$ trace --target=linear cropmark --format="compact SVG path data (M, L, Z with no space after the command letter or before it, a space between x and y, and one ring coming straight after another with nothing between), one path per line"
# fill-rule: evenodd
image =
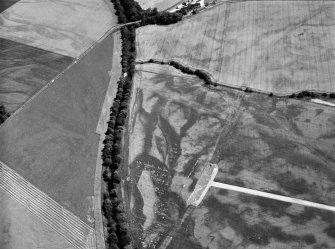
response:
M18 202L40 219L56 232L63 237L74 246L79 249L95 249L95 236L94 229L85 223L79 218L67 210L44 193L38 189L14 171L0 161L0 189L10 197Z

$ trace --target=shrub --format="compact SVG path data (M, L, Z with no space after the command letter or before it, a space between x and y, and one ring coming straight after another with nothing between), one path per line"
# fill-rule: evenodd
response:
M7 111L4 105L1 104L0 107L0 124L2 124L10 115Z

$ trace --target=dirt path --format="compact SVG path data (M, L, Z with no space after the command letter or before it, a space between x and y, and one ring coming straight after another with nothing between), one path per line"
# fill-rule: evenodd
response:
M335 104L330 102L324 101L320 99L312 99L311 102L319 104L328 106L335 107Z

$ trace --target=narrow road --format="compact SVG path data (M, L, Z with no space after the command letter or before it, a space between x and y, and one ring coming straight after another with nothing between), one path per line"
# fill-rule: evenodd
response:
M326 210L330 211L335 212L335 207L323 204L308 201L300 199L285 196L269 193L251 189L236 186L217 182L213 182L212 185L214 187L235 191L248 194L267 198L285 202L297 204L315 208Z

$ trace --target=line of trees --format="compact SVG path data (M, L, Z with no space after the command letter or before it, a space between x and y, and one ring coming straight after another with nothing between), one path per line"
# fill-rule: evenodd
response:
M295 93L292 94L288 97L293 98L325 98L335 98L335 93L319 93L311 91L301 91L303 92Z
M118 249L131 248L131 238L128 231L128 226L122 201L119 197L119 191L118 187L121 180L118 172L123 160L122 155L123 132L128 113L128 106L131 93L133 76L135 72L136 46L136 28L148 24L155 24L168 25L182 20L182 13L158 12L156 8L152 9L143 10L139 4L133 0L110 0L114 5L119 24L140 21L140 23L121 27L122 49L122 53L121 60L123 76L119 78L117 93L113 105L110 109L110 118L104 141L104 147L102 151L103 169L103 179L106 184L106 188L103 194L102 202L102 209L104 216L104 224L106 240L108 249ZM205 74L199 71L198 73L201 77L206 78Z
M110 118L104 141L104 147L102 151L103 169L103 179L106 184L106 189L103 195L103 203L102 208L105 219L104 220L104 224L107 244L109 249L127 248L131 243L131 239L129 235L127 220L122 202L118 196L118 185L121 181L118 172L120 166L122 162L122 141L124 125L128 114L128 104L131 93L131 77L127 76L128 77L121 77L118 83L118 90L112 106L110 109Z
M110 118L104 141L104 147L102 151L103 169L103 179L106 185L102 200L102 209L104 217L104 224L106 244L108 249L118 249L131 248L131 238L129 234L129 230L124 208L121 197L119 198L120 191L118 187L121 181L118 171L123 161L122 154L122 142L124 125L128 114L128 105L131 94L132 80L135 70L136 44L135 45L136 25L121 27L122 50L121 61L123 76L119 78L117 93L110 111ZM119 23L126 23L142 19L141 8L137 2L133 1L128 1L112 0Z
M143 10L139 4L133 0L110 0L114 5L119 23L124 23L137 21L141 21L140 24L134 24L121 28L122 48L121 62L123 76L119 78L117 93L110 111L110 118L104 141L104 147L102 151L103 169L103 177L106 187L103 194L102 202L102 209L104 217L104 225L107 249L118 249L131 248L131 238L129 234L127 221L122 201L119 197L119 185L121 180L118 172L123 160L122 156L123 132L128 113L128 106L131 95L132 83L133 76L135 72L136 44L136 28L148 24L168 24L176 22L182 19L182 14L173 14L166 12L160 13L155 9Z
M0 106L0 124L2 124L10 115L7 111L4 105L2 103Z
M141 21L139 25L143 26L144 25L151 24L166 25L170 24L175 23L181 20L183 15L182 13L158 12L157 8L143 10L137 2L133 0L111 0L116 10L116 14L118 18L119 23L133 22L137 21Z
M149 63L153 63L168 64L179 70L183 73L197 76L204 81L206 85L212 85L217 86L217 83L212 81L210 76L205 72L201 70L198 69L194 70L179 63L180 62L173 61L173 60L168 63L160 62L151 59L147 62Z

